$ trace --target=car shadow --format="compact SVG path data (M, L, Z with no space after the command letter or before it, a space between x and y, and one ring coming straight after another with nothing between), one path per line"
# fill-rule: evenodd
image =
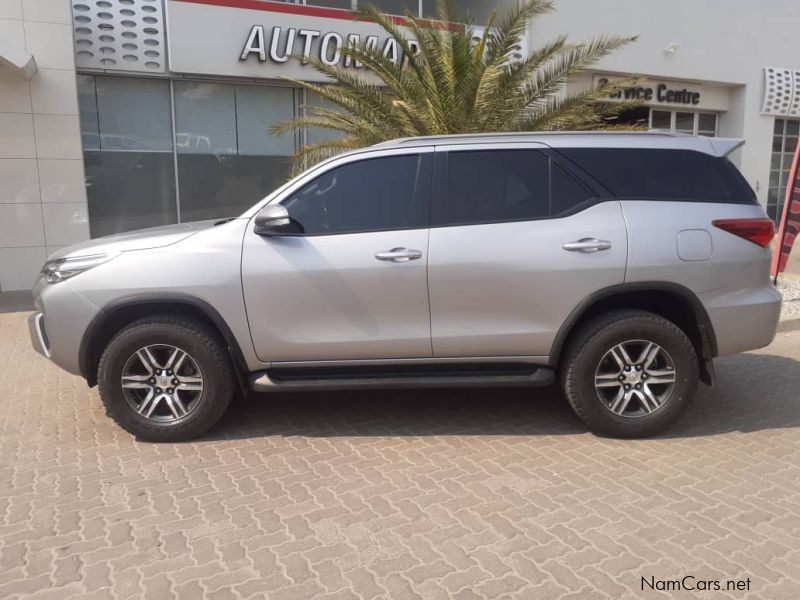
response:
M572 412L557 386L545 388L508 388L395 391L292 393L260 394L234 403L224 418L203 440L242 439L274 436L347 437L368 436L552 436L588 433L586 427ZM717 360L718 386L713 389L701 385L694 402L681 419L657 440L800 427L800 362L786 357L762 354L742 354Z

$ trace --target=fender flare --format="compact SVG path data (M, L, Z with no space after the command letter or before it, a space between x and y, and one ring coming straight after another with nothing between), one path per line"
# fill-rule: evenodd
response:
M81 374L91 387L96 384L96 374L90 372L91 356L93 348L92 343L114 315L125 309L135 307L145 307L149 305L158 305L187 306L203 314L217 329L223 338L240 379L249 371L247 364L238 341L222 316L211 304L199 298L187 294L162 292L135 294L118 298L102 308L95 316L86 329L81 340L79 348L79 369Z
M571 312L559 329L551 348L549 362L551 366L555 367L562 352L566 341L582 318L591 307L600 301L617 296L621 296L631 292L665 292L677 295L688 302L692 308L697 324L701 339L701 358L705 361L709 361L716 356L718 352L716 338L712 323L706 309L696 294L688 288L677 283L660 281L639 282L618 284L601 289L584 298Z

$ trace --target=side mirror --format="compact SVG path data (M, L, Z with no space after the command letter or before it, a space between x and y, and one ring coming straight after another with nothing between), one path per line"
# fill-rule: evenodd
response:
M302 226L290 217L287 209L283 206L279 204L265 206L257 215L254 222L254 232L259 235L274 236L299 234L303 232Z

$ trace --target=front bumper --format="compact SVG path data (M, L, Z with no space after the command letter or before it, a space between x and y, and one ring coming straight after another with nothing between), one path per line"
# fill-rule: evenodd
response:
M87 300L67 281L56 284L47 284L40 278L33 290L36 311L29 320L29 328L32 344L35 350L48 358L58 366L73 374L80 375L80 348L83 337L90 323L100 310Z
M28 316L28 323L29 333L34 350L49 359L51 355L49 345L44 327L44 313L38 312Z

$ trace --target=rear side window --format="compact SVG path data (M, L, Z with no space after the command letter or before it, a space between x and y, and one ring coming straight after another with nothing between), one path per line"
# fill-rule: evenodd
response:
M555 163L551 163L551 216L556 217L585 208L597 198L564 169Z
M467 224L534 219L549 216L549 158L537 150L487 151L458 151L450 153L448 164L447 222L451 224Z
M552 162L547 155L537 150L511 150L451 151L448 155L446 219L448 224L456 225L531 220L552 217L570 211L592 199L591 194L567 172Z
M600 148L563 148L560 152L590 174L620 199L633 199L744 204L757 204L756 196L736 167L725 158L714 157L703 153L689 150Z

